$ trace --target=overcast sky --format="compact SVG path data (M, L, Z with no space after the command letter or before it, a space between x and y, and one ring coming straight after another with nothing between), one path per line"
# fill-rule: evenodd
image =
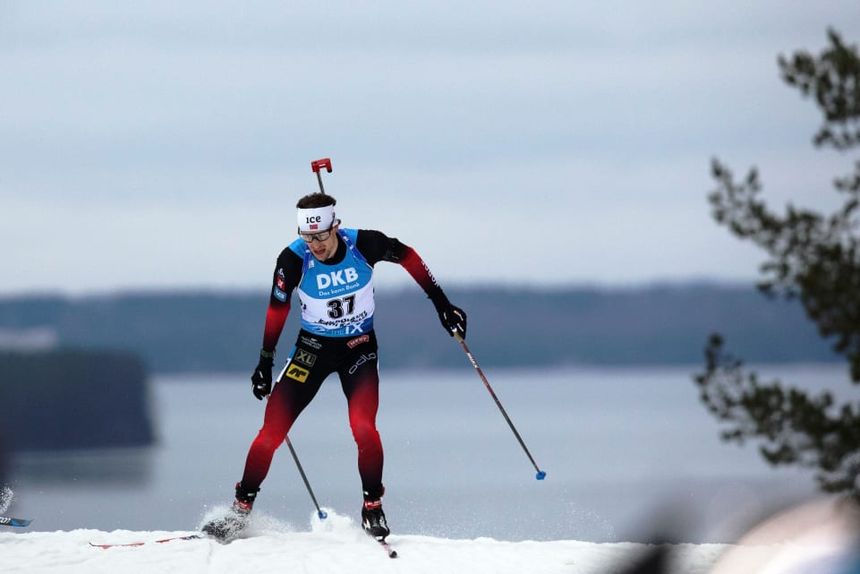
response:
M756 164L769 199L828 209L837 203L832 177L851 171L853 157L812 149L811 138L820 121L816 108L779 79L776 57L803 47L817 53L826 46L826 26L835 26L851 44L860 40L860 5L856 1L656 2L304 2L37 2L0 0L0 248L0 294L105 292L170 287L267 288L277 253L295 237L294 201L317 188L309 161L332 156L335 171L324 179L345 226L379 229L417 248L443 285L498 283L538 285L582 284L625 285L694 279L753 280L762 259L757 250L736 240L712 221L705 195L715 187L708 173L711 157L720 157L739 173ZM409 276L394 265L376 273L382 286L404 285Z

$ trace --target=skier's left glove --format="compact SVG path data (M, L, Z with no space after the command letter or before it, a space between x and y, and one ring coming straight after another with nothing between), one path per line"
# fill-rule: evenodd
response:
M261 400L270 394L272 387L272 370L274 363L274 353L269 353L265 351L261 351L260 360L251 377L253 395L259 400Z
M456 334L465 340L467 325L467 317L465 311L448 302L436 308L441 322L446 331L452 337Z

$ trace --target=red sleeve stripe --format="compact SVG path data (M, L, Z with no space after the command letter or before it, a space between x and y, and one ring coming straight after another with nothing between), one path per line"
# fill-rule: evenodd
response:
M290 304L288 303L275 306L270 304L267 311L264 332L263 345L263 349L270 352L274 351L290 310Z
M406 270L428 295L439 289L438 284L427 266L414 249L410 247L406 246L404 255L401 259L400 264Z

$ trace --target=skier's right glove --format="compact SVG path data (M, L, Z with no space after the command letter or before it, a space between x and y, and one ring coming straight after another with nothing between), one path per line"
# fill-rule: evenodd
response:
M274 354L265 351L261 351L260 360L251 377L253 395L259 400L261 400L270 394L272 387L272 370L274 363Z

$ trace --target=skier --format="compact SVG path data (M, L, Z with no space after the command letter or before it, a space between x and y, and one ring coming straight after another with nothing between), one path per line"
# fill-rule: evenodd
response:
M367 533L381 541L390 533L380 501L385 491L382 481L383 451L375 420L378 406L377 340L373 329L374 293L372 278L374 265L381 261L394 262L404 267L432 301L444 328L451 335L466 336L466 315L463 310L451 304L424 262L412 248L378 231L343 229L335 215L336 198L322 192L304 196L297 203L298 238L280 253L275 269L259 362L251 378L253 396L260 400L268 396L263 425L250 447L242 479L235 486L235 500L227 515L206 524L202 530L222 541L233 539L245 526L261 485L267 475L275 450L284 442L293 423L313 398L328 375L336 371L348 403L349 423L358 448L358 467L363 490L362 525ZM301 309L301 328L285 367L272 391L275 348L289 312L291 293L297 290Z

